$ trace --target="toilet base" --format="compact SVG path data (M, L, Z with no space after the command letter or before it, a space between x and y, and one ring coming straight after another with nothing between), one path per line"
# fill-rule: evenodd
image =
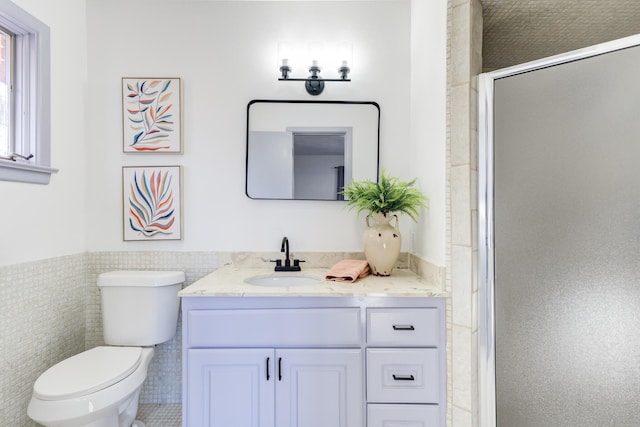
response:
M53 423L47 423L42 425L53 427L145 427L144 423L138 420L134 420L137 411L140 388L135 393L123 402L118 407L108 411L101 411L99 418L90 421L82 420L69 420Z
M101 417L101 418L86 424L82 427L100 427L117 426L119 425L118 421L118 417L117 414L113 414L105 417ZM61 424L62 427L66 424Z
M146 377L148 367L154 352L153 348L142 348L142 360L139 366L132 374L112 386L91 394L77 398L49 401L37 398L34 394L29 404L27 413L33 420L46 427L144 427L144 423L134 424L138 408L138 402L142 385Z

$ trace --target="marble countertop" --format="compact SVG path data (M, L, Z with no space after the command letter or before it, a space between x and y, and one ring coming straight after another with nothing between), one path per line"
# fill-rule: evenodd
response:
M196 281L179 292L179 297L239 296L250 297L254 296L258 297L269 296L279 297L288 296L323 296L328 297L339 296L400 297L416 297L449 296L408 269L394 269L390 276L382 277L370 275L353 283L348 283L324 280L325 275L329 270L325 268L305 268L300 272L275 273L272 269L225 266ZM286 275L314 277L321 281L316 284L297 286L263 286L248 284L244 280L252 276Z

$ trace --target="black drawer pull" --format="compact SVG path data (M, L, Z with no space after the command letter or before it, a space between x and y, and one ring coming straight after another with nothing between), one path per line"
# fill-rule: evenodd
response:
M393 374L392 376L394 380L399 381L414 381L415 379L413 375L399 375Z
M400 330L407 331L411 331L415 330L414 326L412 325L393 325L393 329L397 331Z
M278 358L278 381L281 381L282 379L282 358Z

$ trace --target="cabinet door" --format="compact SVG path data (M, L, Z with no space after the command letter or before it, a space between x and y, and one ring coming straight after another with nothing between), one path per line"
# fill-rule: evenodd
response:
M364 403L363 394L363 357L361 349L277 349L276 354L277 373L276 388L276 427L362 427Z
M274 349L188 349L187 354L188 359L187 386L187 399L183 404L187 405L187 413L186 427L274 427L274 387L275 382L274 371Z

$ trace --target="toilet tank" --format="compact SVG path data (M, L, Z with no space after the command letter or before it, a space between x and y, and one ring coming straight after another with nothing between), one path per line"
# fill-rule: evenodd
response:
M171 339L176 333L179 308L179 298L177 294L185 280L185 274L181 271L112 271L98 275L98 285L100 289L104 340L105 344L127 346L149 346L159 344Z

